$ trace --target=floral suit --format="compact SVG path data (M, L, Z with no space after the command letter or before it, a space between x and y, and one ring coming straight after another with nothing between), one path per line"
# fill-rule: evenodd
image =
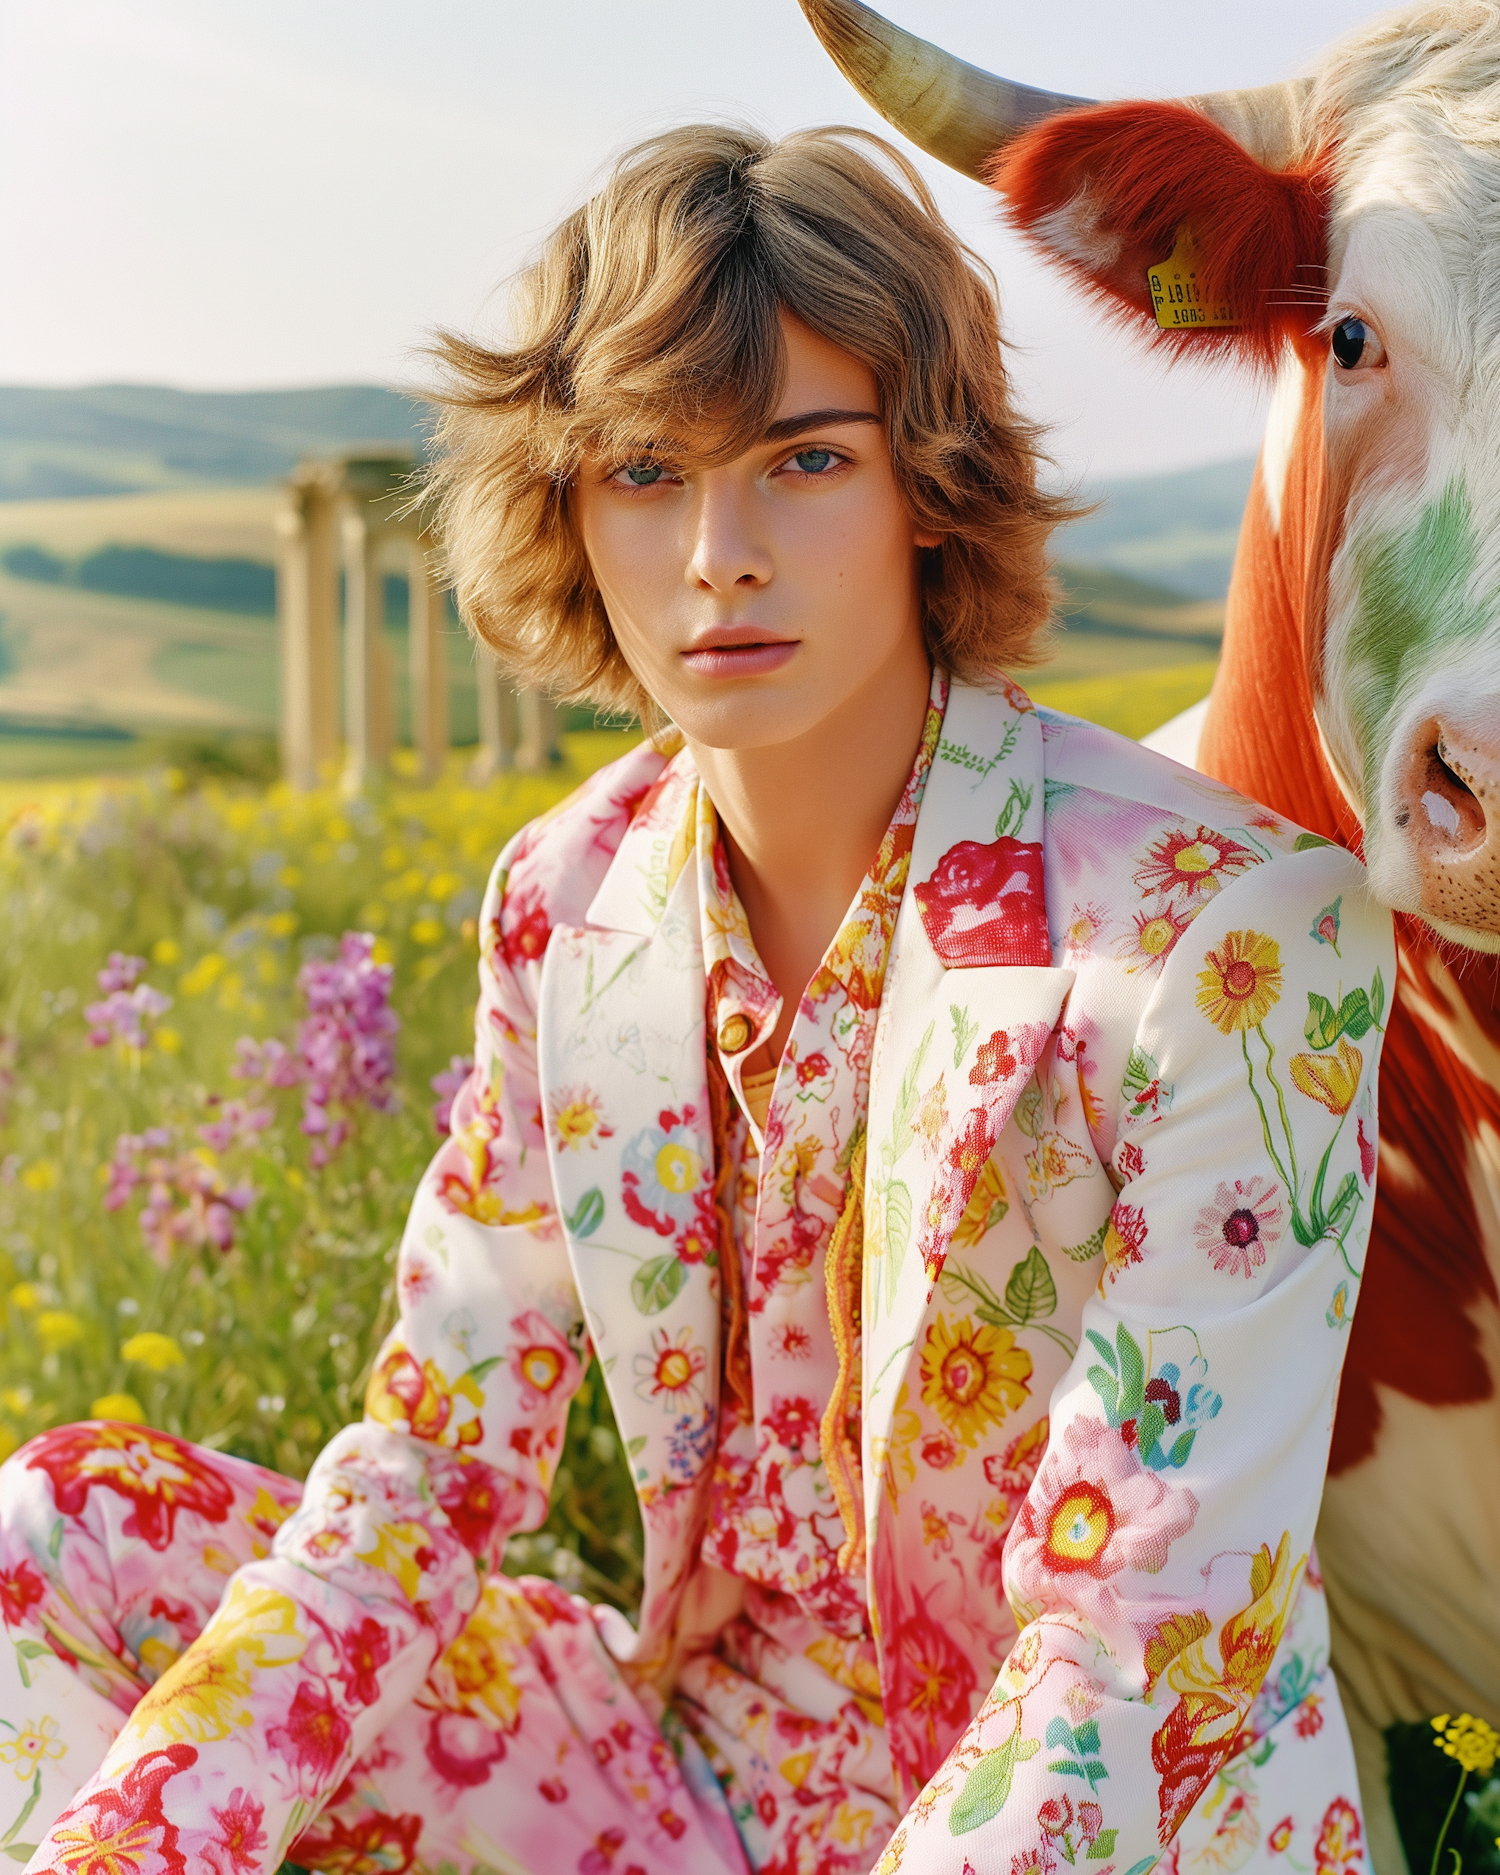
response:
M775 1009L717 858L716 828L687 754L638 749L502 855L486 908L475 1070L415 1203L400 1255L400 1319L377 1363L365 1414L321 1455L305 1488L135 1428L67 1428L24 1447L0 1475L0 1602L10 1635L0 1705L31 1808L0 1845L35 1869L164 1875L190 1864L243 1875L281 1856L338 1869L860 1870L1047 1875L1063 1860L1141 1875L1161 1856L1217 1871L1295 1859L1332 1875L1362 1860L1352 1768L1311 1544L1375 1172L1373 1080L1392 942L1350 856L1105 731L939 678L922 753L873 875L798 1013L763 1129L725 1107ZM566 1411L591 1346L601 1361L644 1511L647 1577L639 1623L495 1573L506 1534L542 1521Z

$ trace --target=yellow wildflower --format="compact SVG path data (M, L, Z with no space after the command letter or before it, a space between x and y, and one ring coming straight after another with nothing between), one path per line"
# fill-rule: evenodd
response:
M124 1360L139 1364L154 1372L161 1373L172 1367L184 1364L185 1356L177 1340L172 1336L153 1331L143 1331L132 1336L123 1345L120 1351Z
M126 1392L116 1392L101 1396L93 1401L90 1410L90 1418L138 1424L145 1424L144 1408L135 1396Z

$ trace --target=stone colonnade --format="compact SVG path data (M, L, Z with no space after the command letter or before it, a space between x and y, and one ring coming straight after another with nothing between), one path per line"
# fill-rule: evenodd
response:
M408 643L412 738L422 780L432 783L442 774L449 746L446 594L427 514L412 498L413 453L395 446L374 447L300 465L287 482L277 518L277 604L281 651L280 735L284 776L296 787L311 788L340 761L344 791L360 793L388 763L394 741L393 675L383 628L385 574L404 574L408 590ZM541 769L557 758L558 721L556 708L536 693L516 694L504 683L486 652L475 651L481 745L471 777L482 781L506 769Z

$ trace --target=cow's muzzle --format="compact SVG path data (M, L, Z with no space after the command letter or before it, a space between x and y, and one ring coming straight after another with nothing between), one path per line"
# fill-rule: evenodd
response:
M1395 830L1414 858L1421 914L1456 938L1466 931L1493 936L1500 933L1500 707L1484 710L1485 731L1433 716L1414 727L1397 777L1392 806Z

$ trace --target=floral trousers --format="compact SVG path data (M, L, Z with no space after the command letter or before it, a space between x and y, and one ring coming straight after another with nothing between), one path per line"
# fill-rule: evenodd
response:
M761 1622L736 1616L712 1653L688 1660L670 1707L630 1684L602 1642L600 1612L541 1578L495 1578L419 1693L361 1759L287 1855L297 1864L347 1875L394 1875L415 1865L439 1875L778 1875L861 1875L875 1863L898 1821L879 1719ZM96 1840L100 1804L118 1824L118 1799L87 1786L140 1696L200 1633L237 1568L260 1557L301 1496L298 1484L246 1462L139 1429L97 1425L44 1434L0 1467L0 1605L8 1644L0 1646L0 1853L38 1870L72 1871L80 1860L67 1846ZM201 1819L174 1811L173 1821L225 1834L222 1856L206 1841L201 1860L226 1875L245 1875L269 1857L253 1790Z

